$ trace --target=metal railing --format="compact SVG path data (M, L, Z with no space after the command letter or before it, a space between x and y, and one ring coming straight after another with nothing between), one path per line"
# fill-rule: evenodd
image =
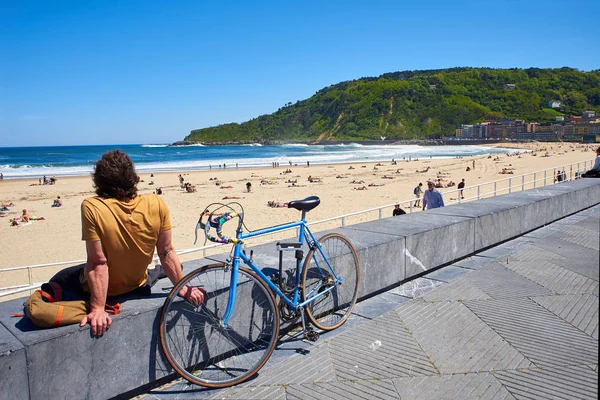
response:
M523 174L470 186L459 189L455 186L441 191L445 199L445 205L456 204L534 188L541 187L557 183L557 173L564 171L564 175L560 178L565 181L577 179L582 172L593 166L592 160L568 164L534 172ZM416 199L410 199L389 204L308 223L311 226L327 224L328 226L320 230L330 229L383 218L391 215L384 216L383 210L392 208L397 204L409 209L409 213L419 211L420 207L414 207ZM0 269L0 274L12 271L27 270L28 276L28 284L5 287L0 287L0 298L22 292L34 290L40 287L43 282L33 282L33 269L65 265L78 265L87 260L78 260ZM207 257L207 251L227 246L223 244L215 244L177 251L178 256L202 251L202 257ZM273 241L272 236L285 231L279 231L269 235L261 236L262 240L253 240L250 244L254 245ZM368 218L369 213L375 213L377 218ZM512 175L512 171L506 170L506 175ZM157 261L159 257L155 256L152 261ZM356 220L349 224L348 220ZM332 222L339 221L339 225ZM270 240L264 237L271 236ZM293 228L286 231L297 229Z

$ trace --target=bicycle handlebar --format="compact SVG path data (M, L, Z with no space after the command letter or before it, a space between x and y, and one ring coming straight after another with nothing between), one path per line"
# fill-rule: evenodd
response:
M235 218L240 218L240 226L243 216L243 212L238 213L234 211L226 212L219 215L214 215L214 211L207 215L207 208L202 213L197 224L195 232L195 239L194 244L196 244L198 236L198 230L201 229L203 230L207 239L213 242L226 244L229 243L237 243L242 241L236 238L224 236L222 233L222 228L225 223ZM216 232L216 237L210 233L210 228L214 228ZM207 216L207 222L203 221L204 216Z

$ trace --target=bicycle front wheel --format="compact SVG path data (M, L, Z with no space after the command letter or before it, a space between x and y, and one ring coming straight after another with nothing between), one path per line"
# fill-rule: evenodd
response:
M228 302L231 278L231 270L226 270L225 265L215 264L198 269L184 277L173 289L164 304L160 324L160 343L169 363L178 374L192 383L213 388L227 387L240 383L253 376L267 362L275 347L279 332L279 313L272 294L266 285L251 271L244 268L239 268L236 296L232 315L225 328L223 321ZM178 296L179 291L186 285L203 288L206 292L203 304L197 307Z
M360 269L358 255L353 245L344 236L337 234L328 234L319 240L320 249L316 246L310 250L304 263L302 275L303 295L304 301L313 299L306 307L308 317L315 326L326 331L334 329L342 325L350 315L356 303L358 295L360 278ZM341 282L336 282L336 277L341 278Z

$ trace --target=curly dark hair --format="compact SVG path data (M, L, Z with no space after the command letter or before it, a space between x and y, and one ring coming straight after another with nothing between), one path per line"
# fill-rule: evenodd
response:
M97 195L106 198L114 198L122 200L127 200L135 198L137 194L137 185L140 179L136 171L133 163L129 156L119 150L114 150L104 154L100 160L96 162L92 176Z

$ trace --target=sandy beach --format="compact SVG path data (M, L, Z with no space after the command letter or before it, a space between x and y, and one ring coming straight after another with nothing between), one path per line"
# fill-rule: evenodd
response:
M472 185L573 163L594 160L594 150L599 145L565 144L556 143L510 144L502 143L499 147L513 147L535 151L517 155L483 156L441 159L397 160L394 166L391 162L298 166L282 165L278 168L213 170L183 173L184 180L195 186L197 192L187 193L179 187L178 172L140 174L139 193L151 193L159 186L163 191L163 198L171 210L174 244L177 251L202 246L204 237L194 246L194 230L199 214L208 203L237 201L245 208L245 225L252 230L299 219L300 214L296 210L284 208L270 208L267 201L285 202L317 194L321 199L321 205L307 215L310 222L413 199L413 188L420 182L441 178L443 183L460 182L464 177L466 184L465 197L472 197L476 191L467 189ZM33 269L31 278L26 270L1 271L8 268L85 259L85 247L81 239L80 204L84 198L94 195L91 178L87 177L59 178L55 185L39 185L37 179L0 180L0 202L15 204L0 220L0 287L46 281L57 271L70 265L55 266ZM26 225L11 226L10 219L20 215L23 209L27 209L30 215L46 218ZM347 225L378 217L378 212L347 219ZM455 186L441 191L455 190L444 195L447 203L457 199ZM317 231L339 226L339 221L312 227ZM182 261L202 257L200 252L180 256ZM51 206L59 195L64 205L55 208ZM319 182L308 182L308 176L321 178ZM383 212L384 217L391 216L392 206ZM251 193L246 191L246 182L252 183ZM500 174L504 167L514 175ZM554 178L548 174L548 183ZM275 240L272 236L263 241ZM355 190L364 186L367 190ZM466 166L473 168L467 173Z

